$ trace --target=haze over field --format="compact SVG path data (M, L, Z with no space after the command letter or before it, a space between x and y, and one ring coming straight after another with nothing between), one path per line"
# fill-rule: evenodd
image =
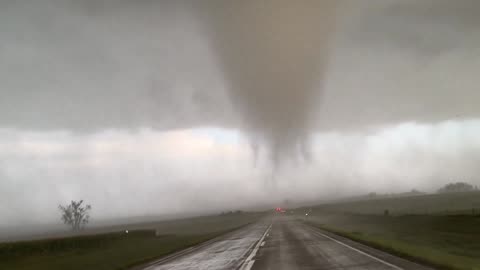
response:
M479 184L477 164L480 159L480 95L477 71L480 67L480 2L473 0L393 0L297 1L279 0L231 2L217 1L114 1L14 0L0 2L0 215L0 227L57 222L57 204L76 199L84 199L93 205L93 220L130 216L182 213L199 213L251 207L289 199L294 201L332 198L369 192L396 192L416 188L430 192L453 179Z

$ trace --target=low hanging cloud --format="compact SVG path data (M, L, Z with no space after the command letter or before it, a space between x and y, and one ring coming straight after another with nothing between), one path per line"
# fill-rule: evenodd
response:
M337 34L328 77L322 101L319 105L317 112L319 127L325 130L352 130L407 121L418 121L426 123L433 123L447 120L476 118L480 116L480 107L476 105L480 99L480 93L477 89L478 80L475 74L480 66L480 49L477 45L480 41L480 19L476 15L480 8L480 2L473 0L450 1L446 0L407 1L389 0L357 1L351 0L339 27Z
M312 136L311 150L315 157L311 164L286 165L273 187L262 180L270 173L265 167L252 168L251 163L253 158L248 141L235 130L204 129L182 130L163 132L147 129L133 131L111 130L89 135L79 135L69 132L30 132L0 129L0 197L5 203L0 204L1 228L25 224L52 223L59 222L56 205L74 199L84 199L94 206L94 224L100 220L123 217L163 215L183 213L212 213L241 208L246 209L283 202L286 198L295 202L335 198L372 192L401 192L416 189L433 192L444 184L454 181L464 181L480 185L477 165L480 158L480 121L445 122L434 125L411 123L386 127L374 133L319 133Z
M261 182L255 182L254 173L249 165L250 153L241 141L237 141L235 131L205 131L185 130L162 132L146 129L134 131L113 130L87 135L78 135L68 132L30 132L11 130L0 130L0 193L2 199L11 203L1 205L2 225L12 225L24 222L28 223L53 222L57 220L56 205L74 199L83 199L94 205L96 219L147 215L221 211L243 206L240 202L248 202L253 197L257 199L261 198ZM216 132L229 140L225 141L204 134L211 134Z

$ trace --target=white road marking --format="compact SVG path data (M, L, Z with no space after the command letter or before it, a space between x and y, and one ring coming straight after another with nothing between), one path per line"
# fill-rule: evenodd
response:
M271 228L272 226L271 224L266 230L265 232L259 241L245 261L243 263L239 269L242 270L250 270L252 267L255 261L253 259L258 251L258 250L264 241L264 239Z
M335 242L346 247L359 253L377 261L393 268L399 270L404 270L404 269L392 264L385 261L381 259L364 252L358 249L344 243L326 235L320 232L316 231L314 231L315 233Z
M245 268L246 269L251 269L253 265L255 262L255 260L250 260L252 261L249 261Z

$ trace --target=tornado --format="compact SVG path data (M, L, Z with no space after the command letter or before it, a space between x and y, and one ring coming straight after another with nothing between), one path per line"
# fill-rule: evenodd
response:
M210 1L208 5L202 5L203 12L202 19L213 52L226 83L226 87L232 102L242 118L242 127L246 132L252 144L254 152L264 149L274 166L293 158L309 159L308 143L314 121L313 111L320 98L329 54L329 46L334 30L337 5L335 0L302 0L298 1L284 0L242 0L240 1Z

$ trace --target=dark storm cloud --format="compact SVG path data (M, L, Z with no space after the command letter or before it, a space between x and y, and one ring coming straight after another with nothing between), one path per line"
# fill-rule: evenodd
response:
M4 126L41 129L53 129L96 130L112 127L128 127L153 126L162 129L193 125L206 122L222 122L228 113L228 103L221 89L221 84L215 78L207 46L189 14L172 1L56 1L1 1L0 6L0 82L0 123Z
M445 0L403 1L345 1L335 13L329 1L265 1L260 3L249 1L240 3L211 1L201 3L189 1L23 1L0 2L0 122L2 126L41 129L99 130L104 128L151 126L162 129L202 125L243 126L258 143L295 149L312 130L310 122L318 122L323 129L361 127L367 125L414 120L437 121L446 119L478 116L479 93L476 89L474 70L478 69L479 20L477 14L479 3L473 0L449 1ZM326 50L333 20L338 23L333 52ZM206 9L210 19L201 18ZM320 89L325 91L319 105ZM326 76L327 86L321 83Z
M480 66L479 51L480 37L480 20L476 15L480 10L478 1L465 0L457 1L434 0L414 1L349 1L351 8L348 19L344 20L336 42L336 51L329 70L328 83L322 104L318 110L322 129L348 129L409 121L436 122L451 119L474 118L480 116L480 110L477 105L480 100L480 93L477 89L477 71Z
M2 49L3 66L2 79L5 98L0 101L3 113L0 118L3 125L36 128L61 128L83 130L117 127L151 126L163 129L204 125L239 126L237 118L241 118L254 143L267 146L276 160L282 152L305 152L308 134L311 108L318 95L327 54L326 47L331 33L334 1L304 1L296 3L289 1L244 1L240 3L217 1L199 4L192 1L168 2L139 1L134 3L126 1L75 1L67 2L50 0L37 2L23 1L15 4L5 3L2 34L5 43ZM231 102L239 115L232 116Z
M0 2L0 126L41 130L97 131L108 128L134 128L150 126L161 130L205 125L241 128L249 134L255 149L266 147L276 161L282 155L308 151L308 135L316 130L349 129L415 120L431 122L460 118L473 118L479 115L476 71L479 67L479 3L473 0L371 1L248 1L236 2L214 1L107 1L13 0Z
M416 1L408 0L406 1L389 1L390 3L364 19L354 30L353 37L358 45L371 45L400 48L421 58L420 60L430 60L450 51L465 46L465 38L473 35L477 36L480 25L480 18L477 14L480 10L480 2L473 0L450 1L446 0L428 0Z

